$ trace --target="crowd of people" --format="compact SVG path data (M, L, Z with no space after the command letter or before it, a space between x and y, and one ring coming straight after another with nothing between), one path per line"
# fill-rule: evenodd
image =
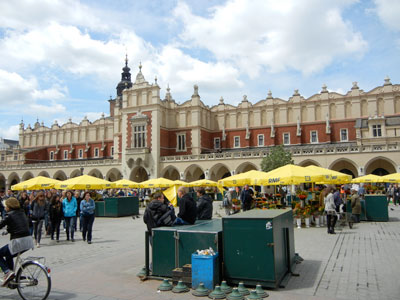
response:
M154 192L152 201L147 206L143 216L143 220L151 236L152 229L161 226L184 225L189 225L194 224L196 220L211 220L213 213L213 199L208 195L206 193L205 189L201 187L196 189L197 197L198 197L197 202L191 196L188 192L188 187L180 186L177 191L177 194L180 200L178 202L179 211L177 215L173 206L168 199L167 200L161 192Z
M4 221L6 217L5 201L10 198L14 198L18 200L20 210L24 212L27 219L30 236L33 236L36 247L41 247L42 233L50 237L51 240L60 241L60 229L61 225L66 234L66 240L75 242L75 233L79 225L79 232L82 232L82 240L90 244L92 243L92 230L95 217L95 204L94 199L98 199L99 195L96 191L84 191L58 190L53 189L45 191L23 191L15 193L9 189L5 195L4 189L0 191L0 207L1 217Z

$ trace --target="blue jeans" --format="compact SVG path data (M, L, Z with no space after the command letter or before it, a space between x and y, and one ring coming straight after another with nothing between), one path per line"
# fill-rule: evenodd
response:
M13 257L15 256L11 255L11 254L9 250L8 244L0 248L0 268L4 271L2 272L6 273L10 270L13 270L14 266Z
M42 218L41 220L33 221L33 229L35 241L40 244L42 232L42 228L44 220Z
M71 239L74 239L74 232L75 226L74 222L76 217L65 217L66 229L67 240L69 240L71 234Z
M190 225L189 223L178 217L177 217L174 222L173 225Z
M82 226L83 224L82 234L83 240L87 240L89 243L92 239L92 229L95 217L95 216L94 212L93 214L85 215L82 216Z

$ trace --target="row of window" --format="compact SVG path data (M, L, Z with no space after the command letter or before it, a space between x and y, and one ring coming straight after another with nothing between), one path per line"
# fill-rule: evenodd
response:
M99 148L94 148L94 158L98 158L99 156ZM79 149L78 154L78 159L83 159L83 149ZM64 150L63 153L63 158L64 160L68 160L68 150ZM55 158L54 151L50 151L50 160L54 160ZM114 154L114 147L111 147L111 156L115 155Z
M347 142L348 140L348 129L341 129L340 132L340 141L343 142ZM318 131L311 131L310 134L310 143L318 143ZM290 133L283 133L283 144L286 145L290 145ZM260 134L256 137L258 137L258 145L256 146L265 146L264 138L264 134ZM240 136L234 136L234 142L233 144L234 148L240 148ZM214 148L216 149L220 149L221 145L220 138L214 138Z
M132 148L142 148L146 147L146 130L145 126L134 126L133 141ZM186 134L177 134L177 151L186 151ZM373 137L382 137L382 132L381 125L373 125L372 127ZM348 142L348 129L346 128L344 129L340 129L340 142ZM310 143L319 143L318 135L318 131L314 130L315 131L310 131ZM290 133L283 133L283 145L290 145ZM258 134L258 146L265 146L264 138L264 134ZM220 138L214 138L214 149L221 149L221 143ZM234 148L240 148L240 136L234 136Z
M6 159L6 154L2 153L0 157L1 162L2 161L5 161ZM14 153L13 160L14 158L14 161L18 160L18 153Z

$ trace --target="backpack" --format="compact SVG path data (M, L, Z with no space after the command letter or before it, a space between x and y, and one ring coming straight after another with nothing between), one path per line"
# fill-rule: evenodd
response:
M170 209L160 217L157 222L157 227L160 226L172 226L176 218L174 211Z

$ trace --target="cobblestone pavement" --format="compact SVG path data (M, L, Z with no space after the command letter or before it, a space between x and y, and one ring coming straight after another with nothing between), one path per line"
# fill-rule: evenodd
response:
M309 228L295 229L295 248L304 260L295 270L300 276L290 278L288 285L284 288L267 291L272 299L400 299L400 287L398 283L400 276L400 207L389 206L390 222L364 222L355 225L351 231L348 227L336 229L337 235L328 235L325 228ZM34 256L46 256L47 264L52 270L52 289L49 299L63 300L72 299L82 300L157 299L163 300L174 299L197 299L189 293L183 294L174 294L170 292L157 292L158 280L140 281L136 276L144 264L144 236L145 226L141 218L123 217L125 218L97 218L94 223L93 242L90 246L83 241L78 231L75 243L65 241L65 234L62 232L62 242L56 243L45 236L40 247L26 254ZM16 291L2 288L0 292L0 298L5 300L20 299ZM0 245L7 243L7 237L0 237Z

